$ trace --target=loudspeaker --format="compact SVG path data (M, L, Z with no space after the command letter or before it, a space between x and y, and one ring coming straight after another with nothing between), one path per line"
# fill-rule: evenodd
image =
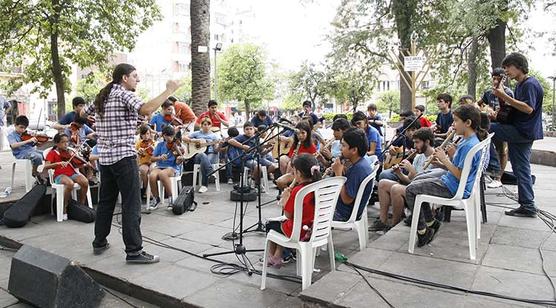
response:
M23 245L12 258L8 289L11 294L21 300L40 307L97 307L104 295L104 290L77 265L68 259L28 245Z

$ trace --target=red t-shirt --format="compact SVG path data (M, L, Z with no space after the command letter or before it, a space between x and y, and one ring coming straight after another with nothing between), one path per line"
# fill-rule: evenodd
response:
M221 127L221 121L216 118L210 111L205 111L207 112L203 112L197 119L196 123L200 125L202 119L206 118L204 117L209 117L211 120L213 128L214 127L222 128ZM216 113L219 115L222 120L227 121L227 119L225 115L221 112L217 111Z
M313 154L317 152L317 149L314 143L313 144L312 142L310 147L306 147L302 144L299 148L298 153L298 155L304 153ZM295 147L291 146L290 151L288 153L288 157L292 158L293 154L294 156Z
M432 124L428 119L423 116L419 119L420 121L421 128L422 127L431 127Z
M314 217L315 206L314 193L309 193L311 194L306 195L303 201L302 222L302 226L307 225L310 229L313 223ZM294 204L295 198L299 190L307 184L300 184L293 188L284 208L284 211L289 213L294 214ZM293 229L293 218L291 219L287 219L282 222L282 230L286 236L291 237ZM306 232L302 227L300 234L300 238L304 238Z
M58 166L54 169L54 178L58 176L59 175L65 175L69 177L70 177L76 173L76 172L73 167L69 163L66 167ZM48 153L45 160L51 163L55 163L62 162L62 160L59 151L55 149L53 149Z

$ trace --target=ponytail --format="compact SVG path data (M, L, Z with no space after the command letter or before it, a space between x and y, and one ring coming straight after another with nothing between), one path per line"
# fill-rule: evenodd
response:
M299 155L294 158L292 162L292 166L301 173L302 177L307 179L311 179L311 182L319 181L322 177L319 164L317 160L313 155L304 153Z
M100 91L95 98L94 104L96 113L103 117L104 111L104 106L108 97L111 92L113 85L122 83L123 76L129 76L132 72L136 70L132 65L124 63L119 63L121 64L116 65L112 74L112 81L108 84L102 89Z

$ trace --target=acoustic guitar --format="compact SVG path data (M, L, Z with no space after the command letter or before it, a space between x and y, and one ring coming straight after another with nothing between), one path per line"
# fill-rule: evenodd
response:
M183 144L183 156L185 160L190 159L197 154L206 152L206 151L209 146L213 146L222 142L225 142L222 140L215 140L217 141L205 142L199 142L201 143L193 142Z
M503 99L499 98L498 97L499 104L499 108L496 114L496 121L500 123L507 124L509 124L512 111L513 111L513 107L506 103ZM507 76L505 75L504 74L498 86L499 88L503 89L504 84L507 80Z

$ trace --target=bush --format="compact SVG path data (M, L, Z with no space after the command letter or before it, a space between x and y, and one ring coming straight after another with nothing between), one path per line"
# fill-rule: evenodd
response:
M337 113L328 112L326 113L324 113L323 116L328 123L332 123L332 120L336 114ZM345 113L345 114L350 122L353 116L353 113L351 112L347 112L349 113Z

